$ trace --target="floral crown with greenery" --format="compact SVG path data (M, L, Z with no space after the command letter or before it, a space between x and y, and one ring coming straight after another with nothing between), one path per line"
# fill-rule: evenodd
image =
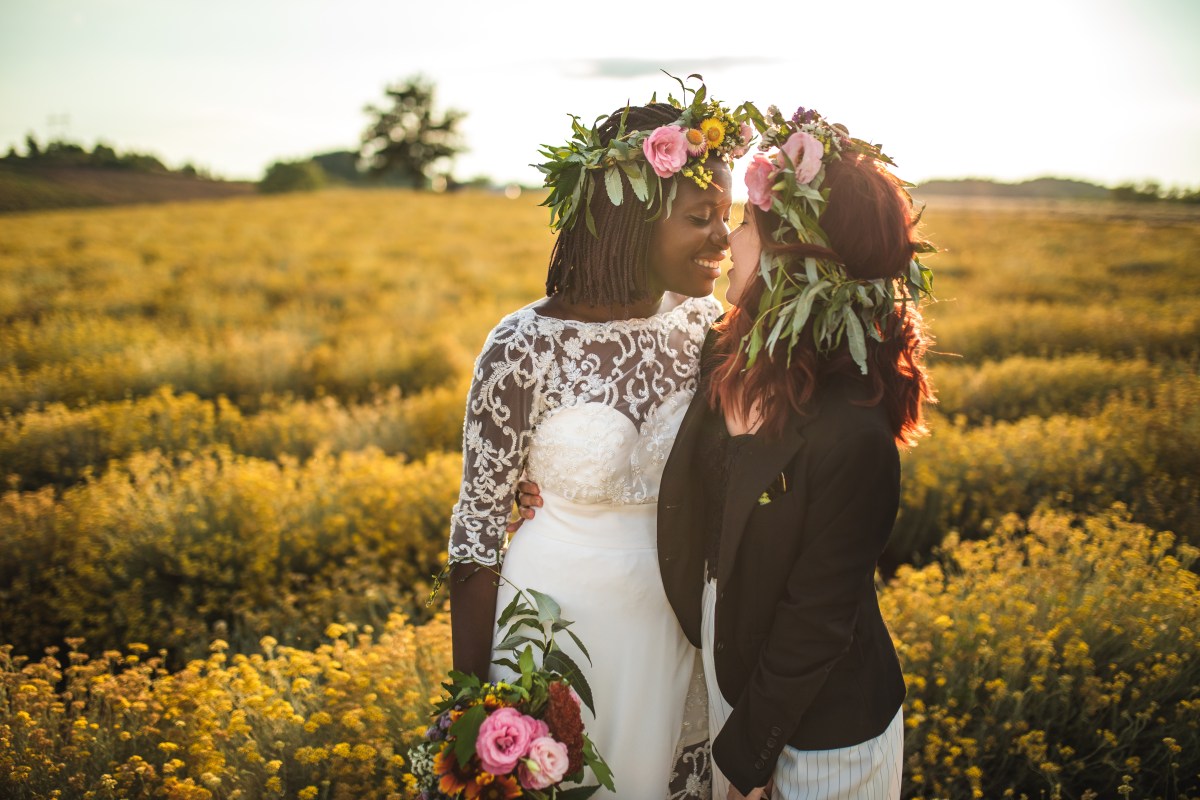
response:
M624 174L637 200L645 204L648 211L657 208L650 220L656 219L663 210L669 216L678 185L673 180L665 191L664 180L681 174L703 189L710 185L714 173L703 164L714 153L728 164L748 151L754 132L748 123L744 105L732 112L716 100L710 100L701 75L693 74L687 77L700 79L700 87L691 91L681 79L673 77L682 87L683 101L668 95L668 103L680 111L678 119L651 130L625 131L625 125L630 109L628 104L621 116L615 136L605 145L596 125L608 117L598 117L590 129L583 126L576 115L572 115L572 135L564 146L543 145L539 152L549 160L534 166L545 175L544 183L551 193L541 205L550 207L552 230L572 229L582 215L591 234L597 235L590 203L602 175L604 187L613 206L620 206L624 199ZM649 103L658 102L656 93Z
M890 333L889 319L898 306L932 297L932 272L914 255L905 274L873 280L851 279L840 265L828 259L805 257L802 271L790 270L788 254L762 252L758 269L766 285L753 326L740 345L747 355L746 369L752 367L764 347L770 357L781 340L787 342L788 361L809 320L817 350L827 355L847 340L851 356L863 374L867 374L867 337L882 342ZM762 137L760 151L777 150L771 157L757 153L749 166L745 177L750 203L764 211L773 212L783 221L771 237L782 244L791 232L799 242L829 248L828 238L818 222L829 198L829 188L821 188L828 163L852 154L895 166L878 146L849 136L846 127L829 123L815 111L801 107L787 120L775 106L769 106L765 116L748 103L743 107ZM915 243L916 253L937 252L931 244L921 241Z

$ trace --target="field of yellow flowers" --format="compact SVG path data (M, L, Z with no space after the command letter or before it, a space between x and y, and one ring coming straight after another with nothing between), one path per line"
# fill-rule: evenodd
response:
M458 490L462 413L469 367L488 330L502 314L539 296L552 240L536 198L336 190L312 195L0 217L0 731L0 797L405 798L404 751L424 730L423 713L449 663L448 621L424 601L443 558L448 512ZM929 438L904 456L904 495L881 594L907 673L906 798L1200 798L1200 596L1196 573L1200 520L1200 221L1114 212L1104 204L1069 214L932 205L925 214L925 231L944 251L931 259L939 303L926 312L939 343L931 359L940 401Z

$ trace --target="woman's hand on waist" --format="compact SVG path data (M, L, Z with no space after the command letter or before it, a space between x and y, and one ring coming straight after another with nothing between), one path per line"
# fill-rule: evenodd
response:
M517 516L509 522L505 529L507 533L514 533L519 529L526 519L533 519L535 515L535 508L541 507L543 503L540 493L540 488L537 483L531 481L523 480L517 483Z

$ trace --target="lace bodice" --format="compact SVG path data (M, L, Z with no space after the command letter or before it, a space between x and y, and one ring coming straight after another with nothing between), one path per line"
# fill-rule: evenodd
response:
M688 299L669 311L647 318L598 323L567 321L541 316L529 305L504 318L492 331L475 365L464 425L464 470L459 499L452 511L449 562L469 561L493 566L499 563L518 479L525 474L544 489L580 503L656 503L662 471L679 425L694 392L701 346L708 328L722 310L714 297Z

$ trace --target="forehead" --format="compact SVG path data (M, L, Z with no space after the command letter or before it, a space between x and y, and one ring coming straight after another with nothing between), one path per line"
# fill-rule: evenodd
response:
M702 189L691 179L680 174L676 178L678 185L675 205L688 208L703 207L729 208L732 204L732 177L727 166L719 160L710 160L705 166L713 171L713 181L706 189Z

